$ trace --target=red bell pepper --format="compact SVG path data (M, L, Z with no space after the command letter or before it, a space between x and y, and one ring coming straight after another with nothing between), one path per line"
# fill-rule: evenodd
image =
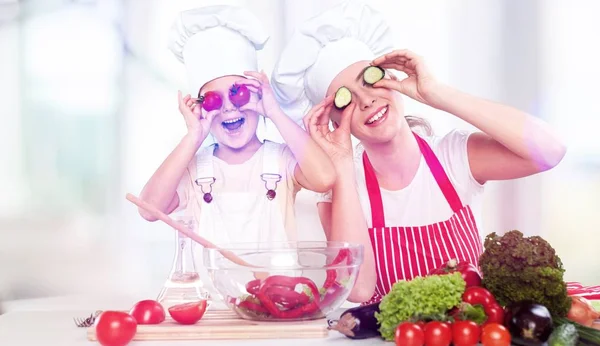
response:
M454 311L453 315L456 319L463 320L471 320L479 324L485 325L491 323L496 323L503 324L504 320L504 310L497 302L491 293L483 287L468 287L463 294L462 298L462 302L458 309Z
M481 286L482 279L477 267L469 262L465 261L458 262L456 259L452 259L443 265L438 268L436 268L429 273L429 275L440 275L449 274L453 273L457 271L461 273L462 276L466 283L466 287Z

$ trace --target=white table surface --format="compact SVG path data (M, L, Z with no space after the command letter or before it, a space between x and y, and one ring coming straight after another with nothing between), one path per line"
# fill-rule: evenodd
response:
M47 345L73 346L78 345L99 345L98 342L87 341L86 328L78 328L74 325L73 317L84 317L96 310L122 309L127 308L131 305L131 299L123 298L105 298L92 300L90 297L76 296L52 298L3 303L3 308L8 312L0 316L0 345L34 345L38 346ZM330 331L328 338L300 339L278 339L217 340L171 341L133 341L128 345L137 346L180 345L196 345L200 344L221 345L267 346L272 345L300 346L309 344L312 346L331 345L393 345L378 338L374 338L363 340L352 340L335 331ZM339 316L346 308L342 308L331 315L330 318Z

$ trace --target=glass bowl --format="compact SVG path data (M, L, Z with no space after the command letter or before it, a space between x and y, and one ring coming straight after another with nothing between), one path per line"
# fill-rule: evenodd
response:
M220 299L232 310L243 319L263 321L297 321L323 318L331 312L339 308L346 300L355 282L359 268L363 260L363 246L340 242L320 242L301 241L297 242L261 243L243 243L220 245L220 249L203 249L204 264ZM247 263L239 265L225 256L225 252L233 254Z

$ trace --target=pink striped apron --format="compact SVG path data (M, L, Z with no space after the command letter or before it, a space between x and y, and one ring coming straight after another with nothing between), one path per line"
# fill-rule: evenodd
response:
M363 155L363 163L368 194L371 208L372 224L369 233L375 257L375 267L378 277L375 294L366 304L377 302L390 291L394 283L400 280L410 280L417 276L424 276L432 270L442 265L451 259L470 262L477 266L479 257L483 251L481 242L473 214L469 206L463 206L461 200L439 161L426 141L414 134L422 154L432 174L453 211L453 215L447 220L429 225L409 227L385 225L384 211L379 184L374 170L365 151Z

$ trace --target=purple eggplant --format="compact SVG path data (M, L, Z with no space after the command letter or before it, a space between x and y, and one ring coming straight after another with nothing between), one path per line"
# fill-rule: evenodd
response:
M352 339L363 339L380 336L378 322L375 316L375 314L379 312L379 303L376 303L368 305L360 306L351 308L343 312L338 320L328 320L330 330L335 330L343 334Z

